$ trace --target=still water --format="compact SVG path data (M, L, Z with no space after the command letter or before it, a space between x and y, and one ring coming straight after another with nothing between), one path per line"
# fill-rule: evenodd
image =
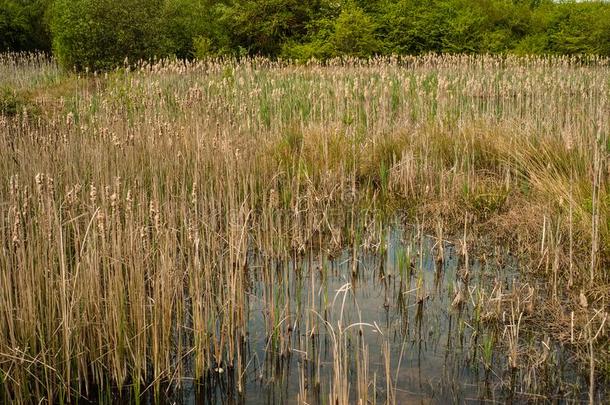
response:
M240 367L220 366L201 381L185 378L179 387L170 387L155 394L147 390L138 396L139 403L198 404L327 404L335 402L330 392L338 390L349 403L357 403L366 394L366 403L410 403L433 404L458 403L523 403L548 400L562 401L586 399L586 389L578 374L570 370L560 347L552 346L550 363L556 366L541 389L544 395L526 392L521 379L508 365L507 328L483 320L485 309L477 298L493 290L510 291L519 280L517 260L505 251L481 259L470 259L467 265L457 246L394 225L386 231L378 247L357 252L347 249L334 255L322 254L302 255L280 262L252 259L248 273L250 289L247 294L249 306L247 334L240 344ZM112 402L136 402L132 394L113 398ZM573 392L566 392L563 385L555 382L572 381ZM519 338L521 345L535 344L526 335ZM273 279L260 279L260 273L273 273ZM256 271L265 266L273 266L272 272ZM186 359L187 371L193 365Z

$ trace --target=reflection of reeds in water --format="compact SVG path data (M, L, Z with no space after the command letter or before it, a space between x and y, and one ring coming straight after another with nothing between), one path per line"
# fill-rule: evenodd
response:
M20 91L38 109L0 118L0 338L1 393L8 399L24 401L31 397L66 400L108 385L158 389L162 381L179 383L189 367L197 380L218 369L235 376L238 388L247 370L243 343L248 337L251 300L262 299L269 350L287 358L295 344L295 325L306 323L306 334L315 335L326 325L312 313L295 320L295 304L317 311L327 323L326 308L312 290L306 301L294 304L288 281L295 273L308 272L323 280L330 276L324 258L339 256L347 245L353 282L361 275L360 251L385 249L381 224L397 208L406 209L437 237L437 264L443 268L444 240L461 229L463 269L459 302L472 300L467 278L473 278L470 234L485 233L491 243L509 242L525 257L536 259L532 268L551 281L555 304L545 312L551 324L564 325L567 310L573 311L574 344L588 343L591 374L607 361L607 349L597 347L607 336L603 314L608 311L608 202L607 194L608 60L598 59L431 56L388 60L340 61L302 66L264 60L144 63L130 70L85 77L62 74L51 60L28 55L0 57L0 83ZM355 356L358 376L355 388L344 381L346 364L352 361L344 325L334 325L337 375L331 382L331 397L346 401L353 389L359 397L370 394L370 352L362 341ZM432 289L424 281L424 265L409 253L404 256L399 277L404 281L413 273L413 303L423 312ZM520 357L518 327L506 330L516 366ZM320 268L287 264L304 257L310 257ZM572 305L582 288L588 302L587 308ZM399 276L387 273L380 281L389 285ZM395 388L386 369L388 399ZM520 312L516 308L510 324L519 326ZM251 296L253 280L264 286ZM309 342L297 350L308 352Z

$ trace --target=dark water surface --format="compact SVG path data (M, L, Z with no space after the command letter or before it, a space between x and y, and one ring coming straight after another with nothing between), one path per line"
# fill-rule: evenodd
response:
M525 403L546 397L524 393L508 367L505 335L479 321L481 308L475 309L478 291L491 291L494 286L507 290L518 280L516 260L505 252L484 261L472 260L467 268L456 246L443 242L443 260L438 260L439 244L435 238L414 234L399 227L393 227L385 233L383 248L360 252L354 263L352 251L345 250L336 257L302 257L285 263L274 263L276 280L258 280L257 265L251 265L250 276L248 333L242 345L242 369L220 367L201 381L185 378L179 388L168 388L156 394L149 390L137 396L127 395L111 402L206 404L292 404L301 400L309 404L331 404L329 393L334 383L336 350L339 344L345 353L341 377L349 383L349 403L358 403L356 358L367 359L367 403L384 403L391 398L397 403ZM546 398L562 402L565 394L558 386ZM577 378L575 373L558 368L554 378ZM579 390L569 396L577 402L588 397ZM561 348L554 348L557 364L563 364ZM268 333L268 325L278 325L271 337ZM455 301L458 293L464 300L460 306ZM391 384L386 384L389 373Z

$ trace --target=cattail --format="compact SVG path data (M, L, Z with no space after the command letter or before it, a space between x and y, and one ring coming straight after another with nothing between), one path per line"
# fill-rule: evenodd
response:
M198 202L197 193L197 182L193 182L193 184L191 194L191 205L196 206L197 206L197 200Z
M125 209L127 212L131 212L132 210L133 199L132 194L130 188L127 192L126 197L126 202Z
M73 112L69 112L66 117L66 125L69 129L70 128L74 125L74 114Z
M55 193L54 180L51 176L47 175L46 178L46 184L47 190L46 190L50 198L52 199Z
M279 205L279 199L277 191L273 188L272 188L269 193L269 207L273 209L276 209Z
M110 196L112 193L111 187L108 185L106 185L103 190L102 197L102 201L103 203L107 202L110 198Z
M19 192L19 186L18 175L12 175L10 178L10 187L9 191L12 202L13 201L17 199Z
M106 227L106 218L104 213L100 210L99 210L96 217L98 230L100 235L105 239Z
M94 185L90 185L90 188L89 199L92 206L96 206L97 202L97 190L95 186Z
M116 192L115 192L111 194L110 199L111 209L113 218L115 216L118 210L119 197L118 196Z
M161 217L158 206L154 200L150 202L149 207L149 217L153 223L156 232L159 233L161 228Z
M21 242L20 235L20 216L16 213L13 224L12 231L12 241L13 245L17 245Z
M26 186L24 189L23 187L22 198L22 216L27 217L29 210L29 200L30 200L28 188Z
M68 192L66 195L66 200L65 198L66 206L68 208L74 205L77 199L75 188L76 187L72 187Z
M114 132L112 132L111 137L111 141L114 147L121 147L122 145L122 143L120 139L116 133Z
M146 247L148 244L148 235L147 228L143 226L141 226L139 231L140 239L143 247Z
M35 178L36 188L39 195L43 195L43 191L45 176L43 173L37 173L35 176Z

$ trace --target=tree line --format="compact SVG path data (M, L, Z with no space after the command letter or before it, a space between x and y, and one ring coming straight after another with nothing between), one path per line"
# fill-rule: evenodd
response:
M192 58L229 55L233 56L260 55L301 60L330 58L340 56L367 57L378 55L437 53L589 54L610 55L610 3L605 1L499 0L0 0L0 51L25 51L40 50L54 53L62 64L69 68L102 70L121 65L126 58L131 60L167 57Z

